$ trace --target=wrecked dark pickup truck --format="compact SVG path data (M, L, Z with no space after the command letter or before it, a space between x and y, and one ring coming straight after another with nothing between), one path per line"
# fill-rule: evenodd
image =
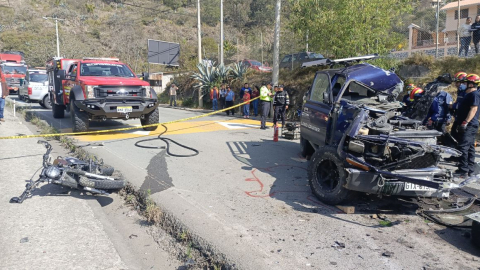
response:
M399 113L403 105L396 98L403 90L403 81L394 73L369 64L363 63L339 69L330 69L317 72L313 83L304 100L301 117L301 147L303 156L311 159L309 167L309 183L314 194L322 201L328 204L337 204L348 198L351 191L356 191L373 194L432 197L448 197L450 189L457 188L475 180L475 176L463 182L453 177L453 172L439 166L440 160L453 156L460 156L460 151L437 144L437 137L442 134L435 130L430 130L423 126L421 121L406 118Z

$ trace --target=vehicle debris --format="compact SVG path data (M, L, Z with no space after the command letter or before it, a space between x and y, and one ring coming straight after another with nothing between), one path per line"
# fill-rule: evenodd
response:
M403 90L403 81L394 73L366 63L348 66L350 62L346 61L348 67L318 71L307 95L301 116L301 148L303 157L312 157L308 172L311 191L324 203L336 205L348 198L351 190L370 194L444 198L449 196L450 190L462 187L480 179L480 175L463 180L453 177L453 171L440 166L439 162L449 157L457 157L462 154L455 149L437 144L437 138L443 134L439 131L427 129L421 121L405 117L401 114L402 104L395 99ZM358 57L352 62L359 61Z

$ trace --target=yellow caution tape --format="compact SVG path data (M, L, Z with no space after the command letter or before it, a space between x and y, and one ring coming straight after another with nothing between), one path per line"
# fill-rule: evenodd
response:
M95 131L77 132L64 133L44 134L33 135L13 136L0 137L0 140L9 139L21 139L42 137L44 138L48 137L67 136L94 134L108 133L122 131L126 131L147 128L145 127L150 127L175 123L187 121L200 118L205 117L223 112L239 107L248 103L261 97L257 97L246 102L241 103L228 108L204 114L192 117L166 122L135 127L112 129Z

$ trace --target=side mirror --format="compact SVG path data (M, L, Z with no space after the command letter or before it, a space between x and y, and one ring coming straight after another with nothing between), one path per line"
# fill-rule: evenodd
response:
M66 78L66 71L64 70L58 70L57 74L57 78L61 80L65 80Z
M328 92L324 92L323 95L323 102L326 103L330 103L330 96Z

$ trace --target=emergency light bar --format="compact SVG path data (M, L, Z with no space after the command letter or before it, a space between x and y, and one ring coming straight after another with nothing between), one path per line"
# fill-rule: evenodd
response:
M112 61L119 62L119 58L96 58L86 57L88 58L83 58L83 60L91 60L106 61Z
M378 54L371 54L373 55L368 55L356 57L347 58L331 60L332 59L324 59L313 61L307 62L302 64L302 68L306 67L317 66L324 66L328 65L332 66L336 64L343 64L347 66L348 66L353 63L357 62L370 60L374 59L378 57Z

